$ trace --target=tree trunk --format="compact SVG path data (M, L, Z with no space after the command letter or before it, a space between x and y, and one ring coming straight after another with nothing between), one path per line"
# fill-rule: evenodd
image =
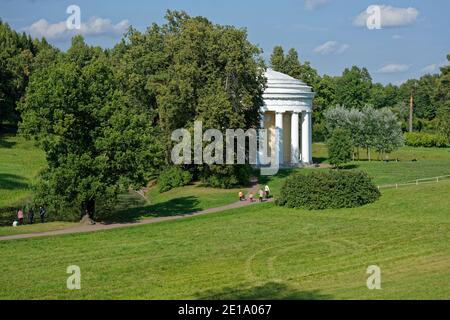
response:
M94 220L95 212L95 201L94 199L90 199L83 202L81 207L81 219L82 219L86 216L87 216L92 220Z
M95 203L96 205L95 199L91 199L87 201L86 206L87 212L89 216L90 219L94 220L95 212Z

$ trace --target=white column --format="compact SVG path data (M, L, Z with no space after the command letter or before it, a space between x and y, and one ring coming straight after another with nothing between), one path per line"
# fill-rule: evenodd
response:
M302 162L306 164L312 164L312 123L311 112L304 112L302 115Z
M294 112L292 113L291 122L291 163L295 165L299 164L300 159L299 144L299 114L298 112Z
M259 132L258 133L258 150L257 161L257 165L261 165L263 162L263 153L265 149L268 146L264 146L260 144L262 143L261 138ZM259 130L264 129L265 129L265 115L264 112L261 116L260 121Z
M279 112L276 112L276 118L275 122L276 134L275 145L277 149L278 147L278 163L283 165L284 161L284 152L283 133L284 135L283 126L283 113Z

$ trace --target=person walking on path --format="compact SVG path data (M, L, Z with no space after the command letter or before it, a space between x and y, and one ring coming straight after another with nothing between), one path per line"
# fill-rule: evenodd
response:
M41 222L41 223L45 223L45 216L46 212L44 208L41 206L40 205L39 211Z
M263 202L263 200L265 193L263 189L260 189L259 192L259 202Z
M249 202L252 203L254 202L254 197L253 193L250 193L249 196Z
M17 214L19 225L23 225L23 222L24 214L22 209L19 209L17 213Z
M28 212L28 216L29 224L33 224L34 222L34 211L32 207L31 207Z
M245 199L244 194L241 190L241 192L239 192L239 197L240 201L244 201Z
M265 193L266 200L267 199L269 199L270 195L270 189L268 185L266 185L264 189Z

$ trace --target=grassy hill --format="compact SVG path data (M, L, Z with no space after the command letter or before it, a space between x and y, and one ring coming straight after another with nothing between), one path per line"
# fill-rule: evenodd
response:
M291 210L266 204L183 220L89 234L0 242L1 261L0 298L31 299L35 298L90 299L118 298L125 299L221 298L358 299L449 299L450 269L450 233L449 206L450 181L439 184L408 187L397 190L385 190L380 201L362 208L338 210L314 211ZM382 291L369 291L366 287L366 268L371 265L379 265L382 272ZM82 290L70 291L65 288L67 276L66 267L74 264L80 266L82 275Z
M31 195L31 188L39 171L45 166L45 157L43 152L35 147L32 141L28 141L21 137L17 136L0 136L0 208L18 205L27 200Z
M105 299L109 298L132 299L216 298L247 299L450 299L450 218L450 180L439 183L384 190L378 202L361 208L319 211L290 210L269 203L194 218L103 232L0 242L0 299ZM145 199L130 195L121 197L121 203L112 218L130 220L181 213L223 205L235 201L238 190L216 190L193 185L161 194L152 189ZM405 182L419 178L450 174L450 149L404 148L397 153L400 162L377 162L359 161L350 165L349 170L363 170L372 175L377 184ZM7 205L30 196L30 188L37 171L45 165L43 154L22 138L3 138L0 147L1 204ZM70 265L80 265L82 276L82 288L79 292L66 290L66 268ZM366 286L366 268L371 265L379 265L382 273L382 291L369 291ZM62 228L67 225L56 223L14 229L10 227L0 228L0 234L41 231ZM281 170L277 176L265 178L276 195L284 180L293 170ZM315 156L326 163L326 147L315 144Z

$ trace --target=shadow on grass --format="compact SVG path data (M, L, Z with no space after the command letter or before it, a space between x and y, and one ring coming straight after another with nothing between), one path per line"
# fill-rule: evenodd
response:
M117 208L111 212L102 214L98 217L107 224L116 223L131 223L139 221L142 218L146 218L155 217L153 218L175 216L183 214L190 214L201 210L203 209L198 207L199 201L197 197L187 196L170 200L162 203L141 205L130 208Z
M2 139L1 135L0 137L0 148L11 148L17 143L15 142L9 141Z
M320 164L325 163L328 159L329 158L323 157L313 157L313 163L316 164Z
M228 288L217 290L209 290L198 293L197 294L198 299L203 300L282 300L322 300L333 299L330 295L321 294L319 291L300 291L289 286L288 285L274 282L268 282L262 285L248 288L249 287L242 287Z
M360 166L357 164L351 163L353 164L346 164L341 166L341 169L347 170L351 170L359 168Z
M0 189L6 189L11 190L28 188L28 184L25 181L23 177L17 175L0 173Z

